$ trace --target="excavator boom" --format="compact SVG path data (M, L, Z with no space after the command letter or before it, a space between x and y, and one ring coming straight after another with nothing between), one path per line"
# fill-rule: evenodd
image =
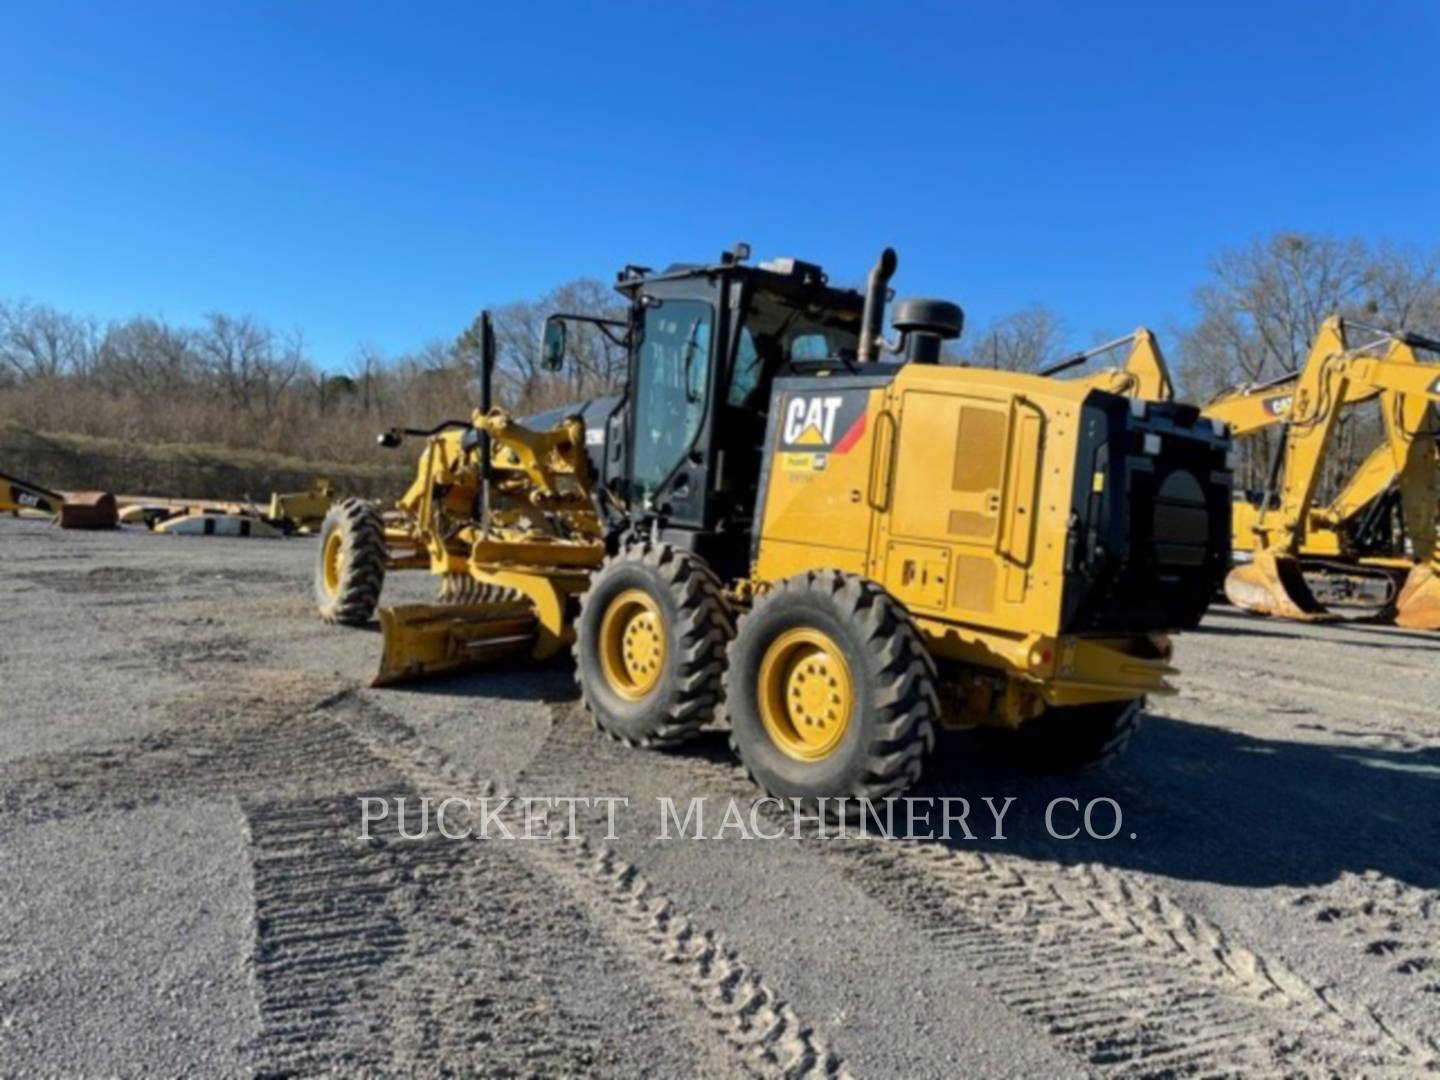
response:
M9 475L0 472L0 513L18 514L23 510L57 515L64 504L64 498L61 494Z
M1252 562L1234 569L1226 580L1226 596L1238 606L1259 613L1305 620L1331 617L1307 584L1298 562L1302 544L1311 529L1333 528L1398 480L1406 533L1413 547L1414 568L1395 598L1397 623L1440 630L1440 581L1435 574L1436 450L1433 402L1440 399L1440 366L1418 362L1410 339L1397 334L1360 348L1346 348L1344 322L1334 316L1322 326L1305 366L1295 378L1289 399L1266 410L1285 422L1284 473L1276 507L1262 506L1255 516L1256 553ZM1322 467L1343 406L1379 396L1384 404L1386 443L1375 451L1328 509L1319 512L1312 506ZM1219 402L1221 417L1259 419L1250 408L1256 396L1235 395Z

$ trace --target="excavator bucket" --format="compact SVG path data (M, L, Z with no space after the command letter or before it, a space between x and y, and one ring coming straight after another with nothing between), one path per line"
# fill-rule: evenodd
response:
M1279 555L1263 550L1256 553L1252 561L1231 570L1223 586L1227 599L1237 607L1254 613L1303 621L1323 621L1333 617L1315 597L1303 576L1298 562L1293 556Z
M530 654L537 640L538 624L532 605L523 599L462 606L450 604L409 604L380 609L379 616L383 633L383 650L380 668L371 685L382 686L441 673L464 670Z
M1440 630L1440 574L1433 565L1417 565L1410 572L1396 600L1395 622L1399 626L1413 629Z

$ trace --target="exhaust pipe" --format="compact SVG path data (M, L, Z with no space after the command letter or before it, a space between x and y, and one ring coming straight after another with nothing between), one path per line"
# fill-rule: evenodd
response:
M887 247L869 274L856 360L861 363L875 362L878 358L879 346L883 336L883 322L889 282L898 265L898 257L893 248Z

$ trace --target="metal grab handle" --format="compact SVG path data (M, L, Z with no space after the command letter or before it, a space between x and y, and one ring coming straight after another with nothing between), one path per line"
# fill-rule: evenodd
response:
M1036 454L1036 470L1029 478L1031 486L1031 502L1040 482L1041 472L1038 466L1046 416L1044 410L1036 403L1021 395L1012 399L1001 490L1002 494L996 540L995 550L1004 560L1021 565L1029 565L1033 554L1028 545L1024 560L1017 557L1013 545L1016 511L1024 502L1021 497L1020 485L1027 480L1013 468L1020 449L1017 444L1024 425L1019 414L1023 410L1030 410L1038 419ZM1037 527L1033 513L1025 524L1028 533Z
M877 512L885 512L889 508L894 467L894 454L898 424L894 417L883 407L876 415L874 444L872 451L868 489L866 499L871 509Z

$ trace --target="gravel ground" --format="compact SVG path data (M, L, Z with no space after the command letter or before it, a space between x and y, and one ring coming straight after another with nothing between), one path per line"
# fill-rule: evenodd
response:
M973 838L899 844L868 837L760 841L660 839L658 798L709 797L711 834L727 798L755 798L717 730L677 753L631 751L598 737L578 709L568 663L476 673L404 689L370 690L378 635L323 627L310 606L311 543L71 533L0 519L0 686L0 1075L307 1074L1012 1076L1422 1073L1440 1066L1440 637L1373 626L1300 626L1217 612L1178 645L1182 693L1154 703L1127 756L1105 773L1057 780L1003 774L962 739L949 742L920 795L970 799ZM439 798L627 796L613 823L595 806L579 808L575 841L402 839L392 814L361 838L360 798ZM1114 840L1054 839L1043 816L1054 798L1114 799L1124 816ZM387 599L423 596L429 584L419 574L387 585ZM1013 802L997 840L982 798ZM520 830L513 803L497 819ZM766 809L762 828L789 827Z

